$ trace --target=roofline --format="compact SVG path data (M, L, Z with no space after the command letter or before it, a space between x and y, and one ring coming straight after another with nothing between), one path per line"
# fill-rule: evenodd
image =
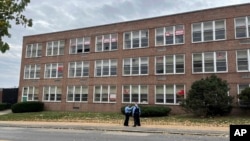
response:
M191 11L180 13L172 14L168 15L164 15L160 16L152 17L147 18L139 19L128 21L119 22L106 24L93 26L86 27L73 29L66 30L60 31L50 32L38 34L24 36L22 37L27 37L43 35L53 34L67 32L81 30L92 28L95 28L105 26L109 26L117 24L121 24L133 22L137 22L145 20L150 20L160 18L174 16L185 14L187 14L199 12L211 10L214 10L224 8L235 7L247 5L250 5L250 2L246 3L233 5L222 6L210 8L197 10Z

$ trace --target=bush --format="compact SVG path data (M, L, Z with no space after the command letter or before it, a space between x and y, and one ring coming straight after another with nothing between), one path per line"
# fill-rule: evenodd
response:
M241 92L238 96L239 100L240 100L239 103L240 108L245 109L250 109L250 88L248 87L243 90Z
M145 105L141 106L141 105L139 106L141 110L141 117L155 117L168 116L171 110L171 108L164 106L143 106ZM121 107L121 113L124 114L125 114L125 106Z
M10 109L11 105L12 104L4 103L0 103L0 111L8 109Z
M229 96L228 95L229 87L227 82L222 80L215 75L210 76L205 79L202 79L193 83L190 90L189 91L187 97L181 104L181 106L183 106L185 110L192 113L197 116L204 116L206 117L220 115L225 115L230 113L232 109L232 103L233 97Z
M40 102L33 101L31 102L22 102L14 104L11 108L13 113L17 113L32 112L39 112L44 110L44 103Z

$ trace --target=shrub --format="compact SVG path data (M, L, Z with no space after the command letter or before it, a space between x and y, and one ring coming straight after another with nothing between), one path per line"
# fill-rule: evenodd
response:
M148 106L140 105L141 113L141 117L155 117L168 116L171 110L171 108L164 106ZM124 114L125 114L125 106L121 107L121 113Z
M4 103L0 103L0 111L8 109L10 109L11 105L12 104Z
M193 83L190 90L189 91L187 97L181 104L181 106L183 106L185 110L194 114L194 115L201 116L208 116L225 115L230 113L232 109L232 103L233 97L229 96L228 95L229 87L227 82L219 78L215 75L210 76L205 79L202 79Z
M239 103L240 108L246 109L250 109L250 88L248 87L243 90L241 92L238 96L239 100L240 100Z
M31 101L33 102L22 102L14 104L11 108L13 113L17 113L32 112L38 112L43 111L44 107L44 103L36 101Z

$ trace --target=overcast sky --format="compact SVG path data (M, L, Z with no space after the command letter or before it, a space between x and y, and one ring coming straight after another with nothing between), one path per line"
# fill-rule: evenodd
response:
M21 52L23 35L24 36L44 33L67 30L113 23L160 16L186 12L217 7L232 5L237 4L249 3L250 0L62 0L31 0L31 2L25 11L26 17L33 19L33 27L25 28L21 26L12 25L12 29L10 30L11 38L3 38L11 45L11 49L4 54L0 53L0 88L10 88L19 86L19 79L21 60Z

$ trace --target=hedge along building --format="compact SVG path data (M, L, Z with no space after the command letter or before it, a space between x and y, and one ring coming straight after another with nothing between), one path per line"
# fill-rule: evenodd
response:
M249 86L250 82L250 12L250 3L247 4L237 5L210 9L139 20L111 24L85 28L44 34L27 36L23 37L23 45L20 78L19 101L44 101L47 110L68 111L89 111L98 112L119 111L124 104L136 102L147 105L166 105L172 108L172 112L180 114L181 110L179 103L185 97L193 82L214 74L228 82L231 88L228 94L235 96L244 88Z

